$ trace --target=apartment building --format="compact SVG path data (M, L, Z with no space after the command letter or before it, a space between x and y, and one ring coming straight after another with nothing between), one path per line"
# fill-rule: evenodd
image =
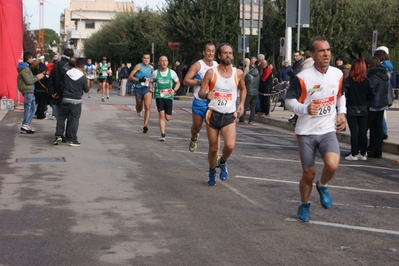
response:
M71 48L74 49L75 55L79 57L84 57L83 50L84 40L90 37L95 32L101 28L103 24L113 19L117 13L134 10L134 3L130 0L119 1L113 0L70 0L70 7L65 9L64 15L60 17L61 52L67 48Z

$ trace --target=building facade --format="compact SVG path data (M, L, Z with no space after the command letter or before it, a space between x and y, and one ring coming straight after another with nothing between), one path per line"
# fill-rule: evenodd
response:
M61 53L67 48L73 48L76 57L84 57L83 50L84 40L88 38L105 24L113 19L117 13L132 11L134 10L134 2L127 0L124 2L112 0L71 0L69 8L65 9L64 15L60 16Z

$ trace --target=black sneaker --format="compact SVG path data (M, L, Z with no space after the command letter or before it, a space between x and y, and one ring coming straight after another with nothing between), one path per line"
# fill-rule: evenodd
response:
M148 128L149 127L145 126L143 128L143 133L147 133L148 132Z
M378 158L378 159L382 158L382 153L378 153L374 151L371 151L367 153L367 157L372 158Z
M77 147L81 146L81 143L80 143L76 141L75 142L71 142L70 141L69 146L75 147Z
M53 142L54 145L59 145L62 141L62 137L60 136L56 136L54 141Z
M34 134L35 132L35 130L29 127L31 126L27 125L23 125L20 129L20 133L25 134Z
M296 116L294 116L291 118L287 120L291 123L296 123L298 116L294 115Z

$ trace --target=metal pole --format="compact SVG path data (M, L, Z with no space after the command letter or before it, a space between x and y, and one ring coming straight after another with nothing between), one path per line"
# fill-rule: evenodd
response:
M244 65L245 53L246 48L245 45L245 0L242 0L243 10L243 28L242 26L243 31L242 38L243 38L242 45L242 61Z
M292 27L288 27L286 28L285 41L285 59L289 59L289 60L291 64L291 59L292 41Z
M154 48L154 44L153 42L151 47L153 48L151 48L152 52L152 61L154 65L155 59Z
M255 0L251 0L250 9L250 27L249 42L248 53L250 52L250 40L253 33L253 11L254 13L253 6L253 1Z
M301 9L301 0L298 0L298 14L297 31L297 51L301 50L300 49L300 29L301 23L300 24L301 19L300 21Z
M80 15L79 30L79 47L77 44L77 48L79 53L79 57L81 57L81 49L82 45L81 36L81 30L82 24L81 26L82 22L81 23L82 19L82 8L80 8Z
M263 20L263 16L261 19L261 9L263 9L263 0L260 0L259 2L258 23L258 48L257 53L258 51L257 55L261 54L260 53L260 35L261 29L260 24L261 26L261 20ZM262 6L261 4L262 2ZM263 12L262 13L263 15Z

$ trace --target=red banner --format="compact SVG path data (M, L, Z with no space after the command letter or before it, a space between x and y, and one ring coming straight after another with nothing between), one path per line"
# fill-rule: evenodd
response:
M0 98L5 97L9 99L13 99L16 104L17 102L17 96L18 92L17 83L17 66L22 54L23 44L23 34L24 28L23 24L22 1L20 0L0 0L0 50L2 54L2 64L0 64Z

